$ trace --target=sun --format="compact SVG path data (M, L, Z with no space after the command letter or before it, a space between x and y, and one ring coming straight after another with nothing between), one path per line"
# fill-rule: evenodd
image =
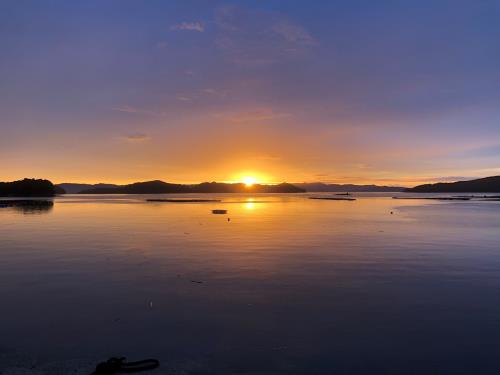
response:
M257 182L256 179L256 178L249 176L246 176L245 178L244 176L242 180L246 187L251 187Z

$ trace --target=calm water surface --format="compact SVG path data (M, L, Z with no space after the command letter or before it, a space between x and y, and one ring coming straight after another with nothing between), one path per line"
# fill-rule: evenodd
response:
M146 196L67 196L56 199L53 209L40 211L0 208L0 352L12 350L44 362L123 355L133 358L155 357L186 373L200 374L500 374L500 202L443 202L412 200L394 200L383 194L364 194L356 201L315 201L299 195L221 196L223 203L145 203ZM211 209L228 209L228 215L212 215Z

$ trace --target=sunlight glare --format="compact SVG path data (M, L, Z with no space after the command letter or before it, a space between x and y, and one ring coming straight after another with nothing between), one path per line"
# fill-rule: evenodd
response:
M256 183L256 179L255 178L250 176L247 176L243 178L243 182L246 186L247 187L251 187Z

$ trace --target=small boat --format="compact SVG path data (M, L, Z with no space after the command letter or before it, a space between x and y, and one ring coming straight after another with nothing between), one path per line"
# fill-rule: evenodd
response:
M221 209L214 209L213 211L212 209L212 214L227 214L227 210Z

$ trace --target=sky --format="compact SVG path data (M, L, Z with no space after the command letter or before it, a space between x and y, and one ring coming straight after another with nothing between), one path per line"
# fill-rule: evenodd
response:
M0 180L7 181L27 177L47 178L55 182L105 182L124 183L157 179L171 182L238 181L249 175L261 182L295 182L366 183L412 186L424 182L451 181L500 174L500 0L339 1L279 0L218 1L204 0L100 0L72 1L4 0L0 2Z

